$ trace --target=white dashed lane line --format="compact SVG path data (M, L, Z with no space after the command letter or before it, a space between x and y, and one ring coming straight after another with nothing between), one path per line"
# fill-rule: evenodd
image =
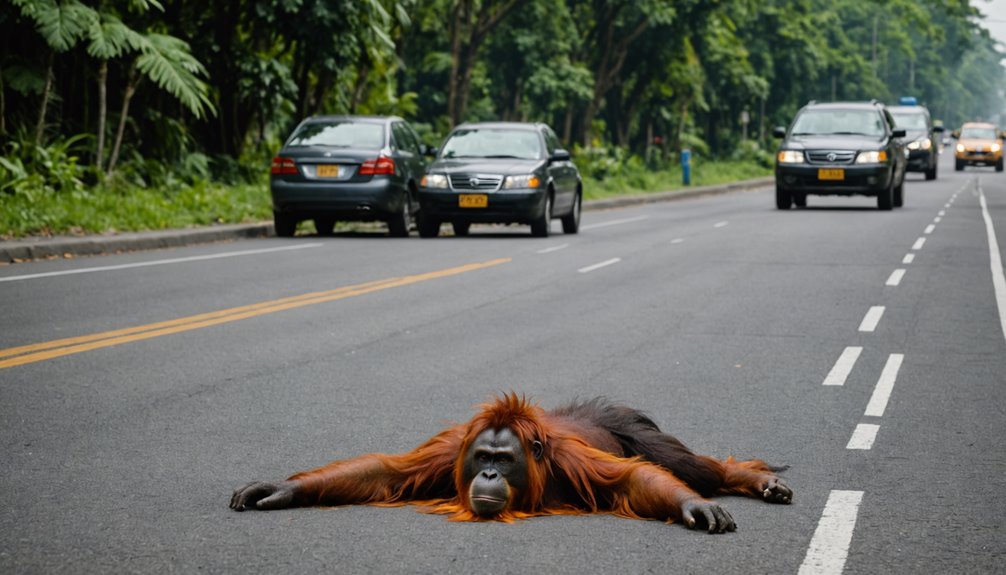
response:
M562 244L539 250L535 253L541 254L545 254L561 250L569 247L569 243L564 243L566 244Z
M885 411L893 390L897 377L899 371L904 359L904 354L891 354L888 358L888 360L875 387L874 392L863 415L873 417L882 417Z
M913 245L911 249L915 251L922 249L927 239L923 237L919 237Z
M852 436L847 444L846 449L855 450L870 450L872 447L880 428L878 424L859 424L854 431Z
M834 490L830 494L804 560L798 571L799 575L840 575L844 569L860 505L864 496L864 491L848 491Z
M616 257L602 262L581 268L577 271L580 273L588 273L604 267L606 267L617 263L621 261L621 258Z
M845 349L825 379L822 385L829 386L843 386L848 377L851 372L863 349L862 347L855 346L845 347Z
M858 329L861 332L874 332L885 311L885 306L872 306L865 315Z
M899 268L893 271L885 283L886 286L898 286L903 278L907 270Z

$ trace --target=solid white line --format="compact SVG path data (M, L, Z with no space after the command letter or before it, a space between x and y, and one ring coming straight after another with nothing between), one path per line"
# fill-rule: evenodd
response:
M864 415L868 416L879 417L883 416L890 398L899 370L904 358L904 354L891 354L884 368L865 411Z
M834 490L830 494L804 560L799 570L799 575L840 575L844 568L864 491L844 491Z
M714 224L713 228L721 228L726 226L730 223L727 221L722 221Z
M859 331L864 332L873 332L876 328L885 311L885 306L872 306L865 315L859 327Z
M931 224L925 228L924 233L926 234L930 234L934 231L935 227L935 225Z
M1004 271L1000 251L992 221L987 206L985 197L979 181L978 185L979 199L982 210L982 216L986 226L989 246L991 271L1001 327L1004 337L1006 337L1006 275Z
M567 248L569 245L567 242L566 244L562 244L555 246L536 251L536 253L540 254L544 254L549 253Z
M854 346L846 347L823 382L824 386L842 386L851 372L863 349L862 347Z
M903 264L910 264L914 262L915 254L906 254L903 259Z
M898 286L906 272L906 269L895 269L891 274L884 285L888 286Z
M321 243L307 243L290 246L220 253L200 256L194 256L107 266L103 266L33 274L5 277L0 278L0 282L7 282L50 277L126 269L142 267L190 262L259 254L310 248L325 245Z
M683 238L675 238L669 243L673 244L677 244L681 243L685 241Z
M639 216L637 217L620 219L580 226L580 230L593 229L604 227L636 222L648 219L648 216Z
M875 424L858 424L845 449L867 450L871 449L875 441L880 426Z
M614 258L589 266L577 270L581 273L586 273L620 262L622 258Z
M926 239L922 237L921 237L916 240L911 249L914 250L920 250L923 246L925 243Z

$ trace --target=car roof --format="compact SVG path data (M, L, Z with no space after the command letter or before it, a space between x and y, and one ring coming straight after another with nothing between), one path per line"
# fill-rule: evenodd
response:
M882 103L875 101L864 102L854 101L845 101L841 102L829 102L825 103L811 102L806 105L803 109L824 109L847 110L851 109L874 110L879 110L885 107Z
M455 127L455 129L471 129L476 128L499 129L538 130L544 125L540 123L524 122L514 122L492 121L490 122L466 122Z
M889 106L886 108L893 113L902 112L911 112L928 113L928 109L924 106L918 105L899 105L895 106Z
M349 121L365 123L385 123L391 121L401 121L402 118L395 116L378 116L356 115L322 115L318 116L310 116L303 121L308 122L343 121Z

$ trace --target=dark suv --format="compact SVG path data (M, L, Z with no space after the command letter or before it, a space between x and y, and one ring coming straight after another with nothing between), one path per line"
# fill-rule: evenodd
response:
M907 164L904 144L905 130L895 127L895 121L884 105L872 100L867 102L810 103L799 111L789 129L778 127L773 132L776 137L783 139L776 157L776 204L778 209L789 209L793 204L805 207L807 195L876 196L878 208L884 210L902 206L904 179Z
M530 224L532 236L548 237L552 218L561 218L563 231L569 234L578 233L582 198L582 182L577 168L551 128L542 123L485 122L460 124L448 136L419 188L420 211L416 225L422 238L437 237L442 223L451 222L455 235L466 236L472 223L507 223Z
M925 106L918 105L916 99L911 97L900 98L898 106L892 106L888 108L894 118L897 127L905 129L906 133L907 149L909 153L907 171L914 172L924 172L926 180L934 180L937 176L939 153L939 134L945 130L942 126L934 126L928 110Z
M299 221L312 219L319 234L330 234L336 221L386 221L391 236L408 237L412 214L418 210L416 192L418 184L425 172L426 149L411 126L398 117L324 116L308 118L299 124L272 162L270 187L273 203L275 229L277 236L293 236Z

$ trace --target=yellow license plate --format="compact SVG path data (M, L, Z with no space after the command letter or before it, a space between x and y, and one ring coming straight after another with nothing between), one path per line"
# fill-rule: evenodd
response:
M818 170L818 180L844 180L844 169L825 169L823 168Z
M464 208L486 208L488 205L488 196L485 194L461 194L459 197L459 207Z
M317 165L317 177L338 177L339 173L339 165Z

